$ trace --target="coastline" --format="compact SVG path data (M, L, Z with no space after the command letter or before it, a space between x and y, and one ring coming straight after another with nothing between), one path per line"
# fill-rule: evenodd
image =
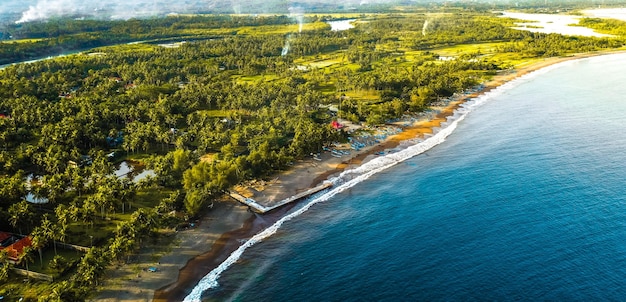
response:
M534 62L509 72L505 71L495 76L489 81L482 83L482 89L473 93L465 95L451 101L445 105L436 108L439 112L434 117L420 120L409 126L403 127L402 131L372 146L368 146L359 151L354 152L345 158L334 158L327 154L321 154L322 161L320 162L310 159L300 161L289 170L282 173L261 190L245 196L261 200L274 199L284 199L313 187L351 167L359 165L376 156L376 153L391 150L400 146L402 142L422 138L428 134L432 134L434 128L440 127L441 123L446 122L448 117L453 115L455 110L466 101L477 97L510 81L527 74L558 63L597 56L624 53L626 49L619 51L606 51L576 54L560 57L553 57Z
M172 237L164 252L162 247L152 243L147 244L136 254L131 256L128 263L107 268L107 276L96 297L90 301L110 302L115 301L152 301L156 289L166 286L177 280L185 280L185 272L181 271L185 266L220 244L229 232L246 228L247 224L251 224L253 215L247 211L247 207L241 205L235 202L216 202L213 210L196 222L195 226L186 230L171 233L166 236ZM156 272L149 272L150 267L156 268Z
M176 234L175 246L163 256L152 262L143 262L125 265L111 274L112 279L107 279L105 287L93 301L166 301L183 300L185 292L207 273L219 264L246 239L252 236L284 215L293 206L289 205L265 215L260 219L233 200L225 201L204 217L197 228ZM308 189L349 168L363 163L383 152L399 147L405 141L423 137L431 132L443 122L464 102L491 90L509 81L534 71L562 62L601 55L623 53L624 51L611 51L580 54L563 57L550 58L531 63L516 70L496 75L492 80L486 82L480 91L458 98L439 108L439 113L433 118L422 120L404 128L402 132L388 137L383 141L341 158L331 157L328 153L319 161L309 159L298 161L290 170L282 172L273 180L267 183L253 184L240 188L256 199L263 200L281 200ZM138 268L151 266L158 260L159 272L151 273L142 271L136 273ZM119 269L127 273L118 274ZM142 277L134 278L135 274Z

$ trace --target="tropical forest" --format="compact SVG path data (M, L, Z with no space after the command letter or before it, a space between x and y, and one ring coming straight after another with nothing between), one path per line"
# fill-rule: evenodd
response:
M166 233L211 211L211 206L222 201L229 188L252 179L267 179L334 142L347 142L349 133L333 126L334 120L375 127L421 114L440 101L481 88L481 83L531 62L589 52L623 50L626 39L626 22L614 20L586 18L579 24L612 36L602 37L565 36L512 29L517 21L479 4L428 7L410 6L377 12L253 15L210 14L174 15L158 18L119 20L62 19L4 26L0 48L0 98L0 236L27 236L28 244L18 253L0 249L0 295L9 301L82 301L91 298L111 267L124 263L147 242L167 242ZM348 30L333 30L330 24L338 21L352 24ZM120 166L131 167L133 172L120 171Z

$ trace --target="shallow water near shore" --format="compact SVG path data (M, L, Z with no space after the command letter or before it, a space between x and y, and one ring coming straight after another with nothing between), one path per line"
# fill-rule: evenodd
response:
M247 248L218 279L218 286L204 292L202 300L271 301L313 301L482 300L619 300L626 295L626 287L622 286L626 267L626 147L625 119L626 109L626 55L613 55L568 62L494 91L467 110L472 112L459 122L442 143L408 160L392 162L387 169L356 170L349 179L357 180L354 185L327 197L319 203L299 205L301 214L284 221L272 235ZM359 173L370 177L361 180Z

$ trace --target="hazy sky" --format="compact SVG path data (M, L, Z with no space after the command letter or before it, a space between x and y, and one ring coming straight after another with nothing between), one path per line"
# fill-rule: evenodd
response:
M94 16L117 19L128 19L134 17L144 17L174 13L206 12L215 11L233 13L249 13L272 12L279 13L283 8L285 13L289 13L289 7L301 7L309 5L331 5L358 6L376 3L393 1L395 0L344 0L340 1L332 0L208 0L106 0L102 1L86 0L0 0L0 15L13 20L10 21L27 22L37 20L42 20L58 16Z
M227 13L290 13L289 8L302 8L304 12L312 7L327 7L335 8L342 5L344 8L366 6L372 4L387 2L442 2L447 0L305 0L0 0L0 23L17 22L26 22L38 20L45 20L51 17L66 16L75 17L79 16L119 19L128 19L134 17L146 17L162 15L170 13L216 12ZM588 1L591 6L604 3L623 2L625 0L451 0L462 2L492 2L513 4L517 2L553 3L578 1L583 3Z

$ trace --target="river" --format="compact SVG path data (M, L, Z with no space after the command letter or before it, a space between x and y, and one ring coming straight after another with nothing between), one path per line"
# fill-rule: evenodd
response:
M504 11L506 12L502 12L502 17L505 17L529 21L525 22L516 23L517 27L512 27L515 29L544 33L556 33L564 35L584 36L595 37L609 37L612 35L597 33L592 29L580 26L572 26L579 23L581 16L554 14L536 14L512 12Z

